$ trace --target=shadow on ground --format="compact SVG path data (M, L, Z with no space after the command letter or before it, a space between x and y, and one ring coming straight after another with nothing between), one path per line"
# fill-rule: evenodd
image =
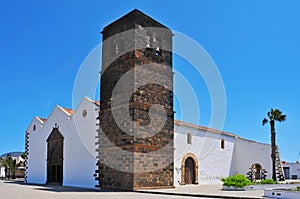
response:
M55 184L45 184L43 185L39 184L25 183L21 180L5 180L4 183L11 184L16 184L24 186L35 186L35 190L47 191L52 192L92 192L90 193L95 192L127 192L127 191L109 190L102 190L95 188L96 189L87 188L83 188L73 187L63 186Z

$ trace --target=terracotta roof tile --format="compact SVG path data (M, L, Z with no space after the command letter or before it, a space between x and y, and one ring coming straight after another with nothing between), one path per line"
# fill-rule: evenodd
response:
M47 119L45 118L37 117L44 123L46 123Z
M238 137L238 136L232 133L219 130L203 126L198 125L185 122L177 120L174 120L174 124L181 125L179 126L184 126L194 128L205 131L218 134L231 136L232 137Z
M99 107L100 107L100 101L94 100L93 99L93 103Z
M70 115L72 115L74 112L74 110L67 108L62 108Z

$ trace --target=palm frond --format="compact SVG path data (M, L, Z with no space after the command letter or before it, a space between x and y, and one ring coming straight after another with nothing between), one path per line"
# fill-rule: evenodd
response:
M270 109L272 110L267 113L269 119L271 120L272 118L272 114L271 114L273 111L273 109Z
M286 116L282 114L282 112L278 109L274 109L272 114L274 119L275 120L281 122L285 120Z
M287 120L286 119L286 115L280 115L280 117L276 120L280 122Z
M262 125L266 125L264 124L268 123L268 119L264 118L262 122Z

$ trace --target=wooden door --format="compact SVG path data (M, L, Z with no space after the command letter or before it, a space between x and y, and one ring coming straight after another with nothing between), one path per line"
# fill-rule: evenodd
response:
M185 164L185 184L191 184L195 183L195 165L193 159L189 157L189 158L186 159Z
M47 140L48 145L47 148L47 183L51 183L62 184L63 180L63 142L64 138L63 137L58 130L58 128L53 128L53 130Z

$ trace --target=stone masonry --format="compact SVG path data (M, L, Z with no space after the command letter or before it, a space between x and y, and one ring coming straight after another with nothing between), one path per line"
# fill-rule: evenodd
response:
M174 149L173 145L174 129L173 90L172 53L172 34L171 30L138 10L133 11L107 26L103 30L103 44L101 82L100 96L99 129L97 138L98 164L97 178L101 189L111 189L132 190L150 188L162 188L173 187L173 175Z

